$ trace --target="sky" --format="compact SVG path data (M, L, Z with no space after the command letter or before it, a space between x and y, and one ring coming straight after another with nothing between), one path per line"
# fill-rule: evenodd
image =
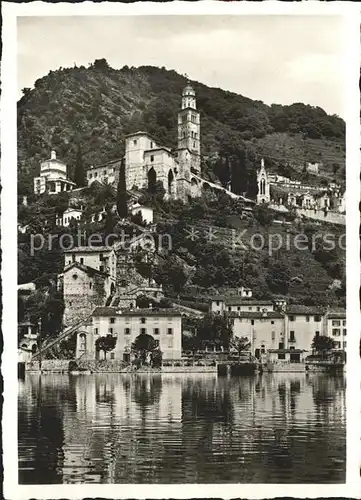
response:
M343 48L342 39L344 27L342 19L336 16L194 16L175 16L118 16L18 17L18 88L20 97L22 87L33 87L35 80L60 67L71 67L75 64L86 66L96 59L106 58L111 67L151 65L172 69L208 86L222 88L266 103L290 104L297 102L323 107L328 113L345 116L342 71Z

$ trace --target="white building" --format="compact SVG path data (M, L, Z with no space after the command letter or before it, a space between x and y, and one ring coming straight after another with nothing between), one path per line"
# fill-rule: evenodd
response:
M138 203L136 203L130 207L130 212L131 210L132 215L140 214L143 220L144 221L148 224L152 224L153 222L153 210L151 207L147 207L143 206Z
M40 176L34 178L34 193L38 195L48 192L50 194L55 194L66 191L70 191L75 187L75 183L69 180L67 176L67 165L56 158L56 151L51 151L51 158L45 161L40 164Z
M82 217L83 211L81 208L74 208L68 207L65 211L62 216L60 216L56 218L56 225L59 226L68 227L73 219L74 222L75 221L80 221Z
M118 178L120 166L122 160L118 159L99 166L92 166L88 169L86 173L88 187L95 181L105 185L109 184L113 184L118 182Z
M335 343L335 349L342 350L346 349L347 345L347 339L346 316L346 311L331 311L326 314L326 330L327 334Z
M83 331L78 334L77 345L77 357L84 356L94 359L104 356L102 352L97 353L95 347L96 339L110 335L116 338L116 344L114 350L107 354L107 359L123 360L129 361L131 346L139 335L148 335L158 342L161 351L164 359L177 359L181 358L181 341L182 327L181 314L177 311L173 309L119 309L112 307L97 307L93 312L92 331L87 332Z
M114 249L112 247L102 246L97 247L95 246L84 246L80 247L75 247L64 251L64 267L78 261L79 264L87 266L99 271L109 274L113 282L116 278L116 257Z
M260 170L257 171L257 182L258 186L257 203L260 204L265 203L269 203L270 201L270 183L268 177L267 172L265 168L264 159L262 159L261 162L261 166Z
M220 314L232 312L255 312L274 311L274 304L272 300L247 299L241 296L229 297L216 296L211 299L211 312L216 314Z

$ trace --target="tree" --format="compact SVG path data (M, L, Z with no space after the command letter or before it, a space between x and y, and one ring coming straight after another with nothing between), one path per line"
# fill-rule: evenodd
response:
M225 349L228 349L231 338L233 334L231 323L229 319L226 315L223 316L210 313L203 317L198 327L197 332L197 338L201 344L205 345L208 343L212 345L216 345L221 346Z
M124 160L122 160L119 171L119 177L117 191L117 208L118 214L121 219L125 219L128 215L127 200L126 182L125 171L125 164Z
M288 290L290 283L291 277L290 270L288 264L286 260L282 261L278 261L271 262L268 272L266 276L266 281L269 288L272 292L277 294L284 295L288 294Z
M148 357L151 357L152 352L159 348L159 341L157 341L150 335L143 333L141 333L135 340L131 345L131 349L137 356L141 361L142 364L146 363Z
M78 143L77 150L75 166L74 182L76 183L77 187L81 187L85 186L85 175L83 162L81 148L79 144Z
M331 337L325 336L315 335L312 342L312 349L323 354L324 354L331 350L335 348L335 343Z
M254 216L259 223L260 224L264 227L268 227L271 223L273 219L273 212L266 206L262 205L258 205L254 208L253 212Z
M102 350L104 353L104 359L106 359L106 353L114 349L115 348L117 339L111 335L109 334L105 336L97 338L95 343L96 351L98 352Z
M239 355L243 352L248 351L250 347L250 343L249 340L245 337L240 337L234 336L230 342L230 350L232 350L236 351Z

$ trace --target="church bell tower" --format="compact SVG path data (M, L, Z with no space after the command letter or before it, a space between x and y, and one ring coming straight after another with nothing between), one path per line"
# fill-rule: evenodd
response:
M182 92L181 109L178 114L178 149L184 149L186 148L199 159L194 163L199 165L200 169L200 114L197 110L195 92L193 88L189 85L187 85Z

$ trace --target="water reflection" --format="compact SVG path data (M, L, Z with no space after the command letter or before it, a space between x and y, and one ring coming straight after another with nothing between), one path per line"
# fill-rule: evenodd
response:
M111 374L71 377L60 375L39 376L27 375L24 383L19 381L19 479L21 483L161 483L180 482L343 482L345 478L345 383L342 377L282 373L259 376L226 379L209 374L177 375L131 375Z

